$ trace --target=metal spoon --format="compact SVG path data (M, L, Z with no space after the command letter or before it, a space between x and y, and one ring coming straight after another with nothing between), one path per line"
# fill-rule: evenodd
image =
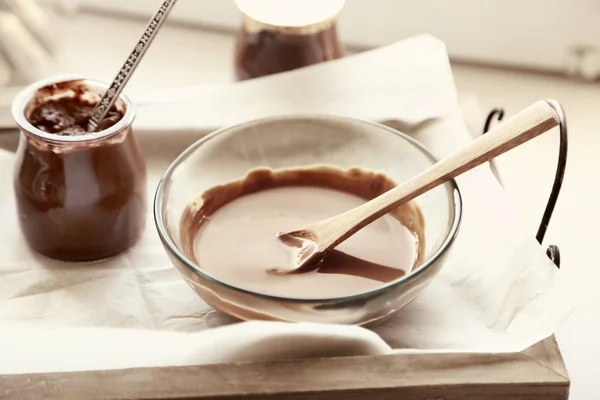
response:
M288 274L308 271L317 267L325 252L332 249L364 227L400 205L457 176L551 129L559 124L559 117L547 101L538 101L476 140L468 146L449 157L438 162L412 179L349 211L294 231L279 234L278 238L287 245L295 260L288 269L279 269L268 271L275 274Z
M152 42L162 24L175 4L177 0L163 0L159 8L147 25L145 30L140 39L114 79L108 89L104 94L93 110L88 125L88 132L95 132L99 124L105 117L118 98L123 89L129 80L146 51Z

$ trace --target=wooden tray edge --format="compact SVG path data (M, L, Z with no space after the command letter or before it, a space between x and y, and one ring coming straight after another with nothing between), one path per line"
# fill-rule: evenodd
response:
M371 400L387 400L391 398L430 399L477 399L488 400L505 399L532 400L540 398L556 400L568 400L570 382L554 337L550 337L521 353L496 354L490 353L416 354L310 359L270 362L113 370L0 376L0 399L39 400L105 400L248 399L315 399L322 400L367 398Z

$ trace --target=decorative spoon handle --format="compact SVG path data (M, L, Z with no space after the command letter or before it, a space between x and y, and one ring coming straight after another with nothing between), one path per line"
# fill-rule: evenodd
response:
M108 89L104 94L93 110L88 126L88 132L95 132L101 120L102 121L116 101L152 42L169 13L174 6L177 0L163 0L161 5L147 25L143 34L133 50L121 68Z

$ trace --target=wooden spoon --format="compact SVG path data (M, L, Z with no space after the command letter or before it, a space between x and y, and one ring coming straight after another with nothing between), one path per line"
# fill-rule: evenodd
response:
M335 247L361 229L400 205L457 176L551 129L559 124L559 116L547 101L538 101L508 120L500 124L455 154L438 162L412 179L353 209L322 221L311 224L302 229L278 234L278 238L292 251L294 260L289 269L278 269L269 271L276 274L285 274L309 271L317 267L325 252Z

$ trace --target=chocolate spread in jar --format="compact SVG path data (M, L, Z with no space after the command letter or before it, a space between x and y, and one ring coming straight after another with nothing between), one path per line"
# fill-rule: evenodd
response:
M20 126L22 133L18 151L14 186L21 229L30 246L40 253L52 258L67 261L92 261L112 256L128 248L138 240L145 225L146 207L146 169L144 159L128 124L103 137L102 130L96 132L100 137L87 139L85 130L93 107L100 96L86 89L84 81L72 81L53 85L40 89L24 109L25 118L36 128L53 135L49 138L26 126ZM100 129L111 127L123 119L127 104L121 100L101 123ZM69 141L61 139L75 136Z
M235 71L238 80L244 80L292 70L343 57L345 52L344 47L338 36L336 20L344 5L344 0L317 1L313 0L234 0L243 17L243 24L237 36L235 54Z
M38 105L33 110L28 118L30 123L37 128L45 132L66 136L75 136L87 134L87 125L90 119L95 104L77 97L78 98L65 97L67 98L52 99ZM117 123L124 115L113 106L104 119L99 123L97 131L101 131L107 129Z
M238 81L265 76L277 73L284 72L343 57L344 51L342 46L338 39L336 24L332 24L328 27L318 32L304 34L288 33L265 29L258 32L249 32L243 28L238 35L235 56L235 70Z
M414 201L405 204L359 231L327 254L316 270L304 273L285 275L274 275L267 272L290 262L289 254L277 237L277 233L300 228L357 206L394 187L395 183L382 174L356 168L345 170L325 166L277 171L267 169L252 170L244 179L215 187L202 194L187 207L181 218L180 237L184 254L216 279L241 288L266 294L295 298L326 298L358 294L380 287L409 273L424 260L424 222L422 213Z

